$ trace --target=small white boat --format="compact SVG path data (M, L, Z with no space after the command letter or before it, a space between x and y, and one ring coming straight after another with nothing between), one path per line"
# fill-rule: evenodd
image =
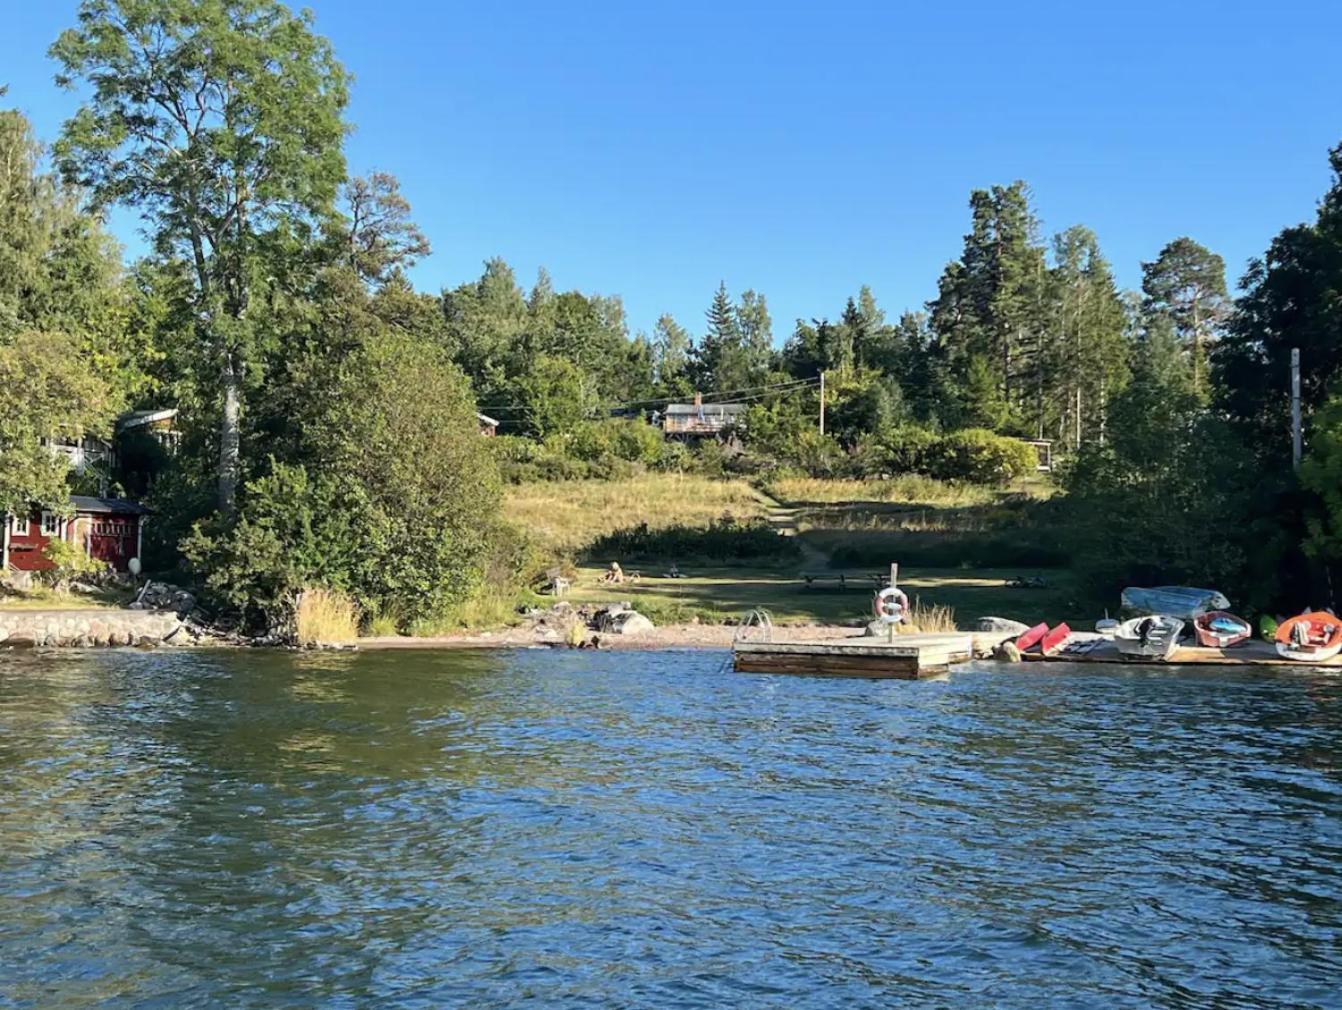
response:
M1175 650L1184 627L1184 620L1163 615L1153 615L1133 619L1123 622L1114 633L1114 642L1120 653L1126 657L1162 661L1167 661Z
M1121 626L1120 621L1106 617L1095 622L1095 631L1107 639L1113 639Z

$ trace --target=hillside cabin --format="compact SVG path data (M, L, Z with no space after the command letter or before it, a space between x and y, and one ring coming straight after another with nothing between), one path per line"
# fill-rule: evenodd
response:
M496 435L499 423L499 421L482 413L477 413L477 419L479 427L479 433L484 436L491 437Z
M174 408L155 409L131 411L122 415L117 419L115 427L115 438L119 440L128 436L141 435L150 437L171 454L176 451L181 436L176 425L178 410Z
M729 429L743 427L744 416L748 408L746 403L703 403L701 394L696 393L693 404L669 404L659 417L664 433L669 436L715 437Z
M14 515L5 517L0 548L0 570L39 571L53 567L42 552L51 541L59 539L79 546L95 559L107 562L114 571L128 571L130 558L141 556L143 527L150 510L132 500L75 495L70 498L75 513L68 519L52 511L35 508L26 516Z
M1030 445L1035 449L1037 456L1036 471L1041 472L1052 472L1052 440L1044 439L1025 440Z

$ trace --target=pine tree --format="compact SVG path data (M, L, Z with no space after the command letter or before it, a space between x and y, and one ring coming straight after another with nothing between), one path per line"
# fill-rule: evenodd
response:
M990 375L997 391L979 414L1002 418L999 427L1019 427L1031 398L1038 405L1044 322L1046 273L1044 251L1037 238L1037 223L1030 206L1028 188L1020 181L1006 187L998 186L970 194L972 225L960 260L948 265L941 279L937 298L929 304L933 327L963 387L974 368L972 397L985 395Z
M1207 350L1222 334L1231 312L1231 304L1227 294L1224 260L1190 238L1181 237L1165 245L1155 261L1142 264L1144 304L1147 313L1168 319L1177 338L1186 349L1195 387L1205 393L1207 386Z

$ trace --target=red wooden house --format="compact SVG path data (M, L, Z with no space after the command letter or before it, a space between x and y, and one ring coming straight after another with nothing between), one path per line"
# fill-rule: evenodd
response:
M42 551L52 539L61 539L81 547L93 558L107 562L115 571L127 571L130 559L141 555L143 526L149 513L147 508L131 500L74 495L70 497L75 515L67 519L53 512L36 508L27 516L6 516L0 548L0 571L10 568L29 571L51 568Z

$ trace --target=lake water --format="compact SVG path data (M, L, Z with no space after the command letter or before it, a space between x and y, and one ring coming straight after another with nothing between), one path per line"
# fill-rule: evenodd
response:
M913 683L746 676L726 672L724 654L396 653L309 656L258 652L0 655L0 1008L717 1007L1289 1008L1342 1006L1342 679L1307 671L1249 676L1125 670L960 670L944 681Z

